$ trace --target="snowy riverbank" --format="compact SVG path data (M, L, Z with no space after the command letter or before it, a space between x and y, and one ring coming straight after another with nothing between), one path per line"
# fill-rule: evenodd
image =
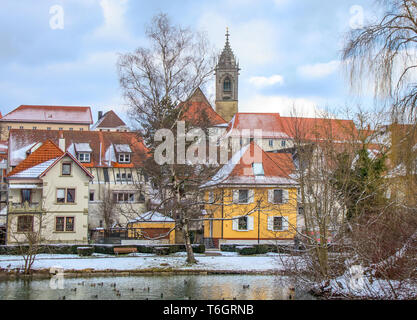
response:
M48 269L52 267L59 267L65 270L81 270L90 269L99 271L112 270L122 271L135 270L163 269L180 270L192 270L213 271L217 270L234 272L238 271L245 272L279 272L286 271L282 262L289 258L284 255L272 254L249 256L239 256L235 253L220 252L215 256L200 254L196 254L198 263L194 265L187 265L185 262L186 254L181 252L167 256L158 256L151 254L132 254L128 256L118 257L110 255L95 254L91 257L80 257L77 255L39 254L31 269L36 270L41 270ZM19 256L4 255L0 257L0 269L12 270L23 267L23 258Z

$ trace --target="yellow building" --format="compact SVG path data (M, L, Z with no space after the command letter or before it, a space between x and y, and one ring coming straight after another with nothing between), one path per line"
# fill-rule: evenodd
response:
M223 243L244 244L266 243L271 244L291 242L296 234L297 222L297 196L298 186L296 181L291 178L294 168L291 155L265 152L253 142L243 148L232 157L228 163L224 165L210 181L202 186L205 190L205 210L204 235L206 244L216 247Z
M48 130L88 131L93 122L90 107L62 106L27 105L26 105L22 105L0 118L1 140L8 140L10 129Z
M129 221L128 226L128 238L131 239L122 241L122 244L140 244L145 243L158 244L156 243L165 244L175 244L175 220L174 220L155 211L150 211L139 215L136 219Z

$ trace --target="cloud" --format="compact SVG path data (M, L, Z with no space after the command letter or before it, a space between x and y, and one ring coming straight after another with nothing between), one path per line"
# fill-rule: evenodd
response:
M303 77L308 78L322 78L326 77L335 72L339 69L340 65L340 61L336 60L334 60L327 63L319 63L308 65L304 65L297 68L297 73Z
M100 4L103 14L104 22L99 28L94 31L94 36L102 38L125 38L129 37L128 29L126 25L125 16L127 9L128 0L101 0Z
M294 115L294 110L297 116L311 117L318 116L322 112L317 106L323 102L318 98L294 98L292 97L275 95L273 96L256 95L239 103L239 112L250 112L279 113L283 116L289 116Z
M277 45L279 41L278 31L274 23L265 19L259 19L241 20L233 19L216 11L206 11L200 18L198 23L199 29L207 31L210 41L218 47L222 48L225 41L224 35L227 27L229 27L230 35L230 44L238 60L247 68L249 66L256 67L262 65L267 65L279 61Z
M269 77L258 76L249 78L249 82L251 83L257 87L262 87L271 86L277 84L281 85L284 83L284 79L283 76L279 75L273 75Z

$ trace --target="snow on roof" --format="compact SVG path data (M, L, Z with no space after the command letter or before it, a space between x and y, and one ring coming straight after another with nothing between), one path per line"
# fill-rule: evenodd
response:
M115 151L118 153L131 153L132 151L129 145L127 144L114 144Z
M21 105L0 119L0 121L13 122L26 122L49 123L65 123L88 124L93 124L90 107L70 106L56 106L34 105Z
M243 155L248 149L250 145L248 144L234 154L227 164L223 165L223 167L215 174L211 180L201 186L202 187L207 187L218 184L227 178L233 170L242 157Z
M59 158L55 158L50 160L49 160L42 163L34 166L23 171L17 173L12 176L9 177L12 178L37 178Z
M107 163L109 166L112 162L116 162L117 161L116 156L114 150L114 146L112 143L107 150L106 150L103 161Z
M16 150L10 152L9 156L10 158L10 164L11 166L15 166L26 158L28 153L27 152L37 143L32 143L28 145L25 145L22 147ZM10 149L11 150L13 150L13 144Z
M92 150L89 143L76 143L74 145L75 147L75 151L78 152L92 152Z
M41 187L35 184L9 184L9 189L36 189L41 188Z
M126 127L126 125L123 120L122 121L118 115L112 110L110 110L103 115L91 128L91 130L94 130L98 128L113 128Z
M160 213L155 211L148 211L148 212L141 214L138 215L138 218L134 219L129 221L129 223L140 222L175 222L175 220Z

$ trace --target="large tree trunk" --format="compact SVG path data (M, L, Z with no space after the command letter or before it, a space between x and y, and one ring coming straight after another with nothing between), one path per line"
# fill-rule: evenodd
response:
M197 262L197 260L195 258L191 243L190 239L189 228L189 223L190 222L186 221L183 226L183 233L184 241L186 249L187 255L187 260L186 260L188 264L196 264Z

